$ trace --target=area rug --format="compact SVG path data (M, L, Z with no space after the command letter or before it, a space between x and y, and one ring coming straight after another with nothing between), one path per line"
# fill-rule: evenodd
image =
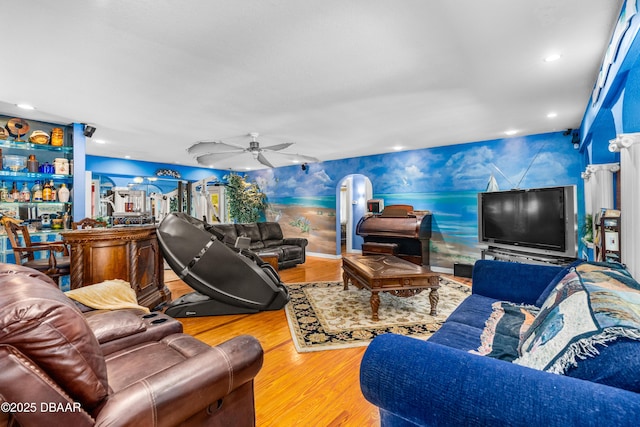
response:
M307 352L365 346L376 336L386 333L395 333L425 339L437 331L444 321L471 291L469 286L441 277L439 293L440 298L437 307L437 316L430 316L429 289L425 290L414 296L407 298L397 297L384 292L380 293L379 322L371 319L370 291L351 286L345 291L341 282L324 282L287 284L291 298L285 309L294 345L298 352Z

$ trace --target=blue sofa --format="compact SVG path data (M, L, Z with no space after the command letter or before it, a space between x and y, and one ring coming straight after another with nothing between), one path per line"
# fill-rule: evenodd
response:
M635 327L630 328L626 337L610 338L587 356L568 358L566 352L551 359L557 371L559 360L568 361L560 374L544 369L528 367L526 357L556 338L548 331L541 333L541 329L558 321L558 313L577 287L586 285L588 296L601 295L601 284L613 276L616 287L623 289L631 302L627 307L633 313L624 320L639 321L632 315L640 313L640 286L625 271L586 263L568 267L533 265L487 260L481 260L474 265L472 293L451 315L438 331L426 341L393 334L382 335L373 340L363 356L360 375L361 389L367 400L379 407L382 426L545 426L640 426L640 341ZM527 327L520 326L515 338L505 331L502 342L515 346L516 355L506 356L496 337L502 336L495 315L497 307L511 306L522 312L522 306L541 311L529 318ZM478 351L492 335L486 332L491 324L494 328L493 356ZM560 313L566 323L571 323L570 313ZM588 305L598 305L589 299Z

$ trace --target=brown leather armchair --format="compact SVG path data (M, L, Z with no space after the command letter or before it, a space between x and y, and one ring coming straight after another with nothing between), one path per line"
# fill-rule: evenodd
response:
M0 263L0 365L3 369L0 373L0 425L38 426L43 425L88 426L95 425L126 426L168 426L185 425L248 426L255 425L253 379L262 366L263 352L259 342L251 336L239 336L214 348L183 333L172 333L161 338L132 339L128 342L119 340L136 334L125 335L103 326L111 321L118 326L117 311L93 325L104 343L119 342L118 347L102 348L87 319L105 314L85 314L41 273L25 267Z

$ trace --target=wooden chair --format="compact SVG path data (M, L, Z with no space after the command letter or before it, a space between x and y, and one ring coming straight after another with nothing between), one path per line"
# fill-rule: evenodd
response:
M15 264L22 265L35 269L44 273L50 277L59 284L59 278L70 274L70 258L67 246L62 241L46 242L32 242L27 226L18 224L11 222L5 222L4 226L15 256ZM48 252L48 257L39 259L36 259L35 254L40 252ZM21 245L21 239L25 244Z
M88 217L76 222L72 222L72 230L80 229L103 228L107 226L107 222L99 221Z

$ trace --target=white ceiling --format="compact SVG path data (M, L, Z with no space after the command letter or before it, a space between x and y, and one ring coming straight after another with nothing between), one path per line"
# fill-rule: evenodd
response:
M2 30L3 59L0 90L0 113L36 120L91 123L97 130L87 145L87 154L198 166L185 149L199 140L217 140L248 147L250 132L259 132L261 146L295 141L285 152L303 154L327 160L393 151L395 144L410 149L503 138L505 130L514 129L522 136L579 127L623 0L273 0L14 0L6 2ZM214 165L221 169L263 168L248 154ZM38 108L31 113L15 108L16 103L30 103ZM560 61L545 63L542 59L553 52L562 54ZM276 166L291 164L288 160L266 154ZM548 112L557 112L557 118L547 119Z

